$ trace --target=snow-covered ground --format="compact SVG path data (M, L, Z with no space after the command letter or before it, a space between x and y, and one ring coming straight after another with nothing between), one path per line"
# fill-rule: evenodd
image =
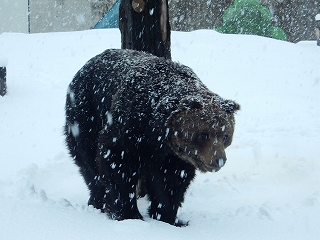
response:
M8 61L6 57L0 55L0 67L6 67L7 65L7 61Z
M0 99L0 239L7 240L19 239L30 240L110 239L114 240L127 239L224 239L267 239L314 240L320 237L320 96L320 49L314 41L295 44L254 36L222 35L213 31L204 30L188 33L172 32L172 58L191 67L212 91L241 104L242 109L236 116L236 127L233 144L227 149L228 163L217 173L199 173L186 194L186 200L178 215L182 220L190 220L188 227L178 228L146 217L147 200L139 200L139 207L146 220L111 221L99 211L87 206L88 193L78 170L66 152L62 130L64 122L64 105L67 86L78 69L90 58L108 48L120 48L120 32L115 29L77 32L36 34L31 35L6 33L0 35L0 54L8 58L7 73L8 94Z

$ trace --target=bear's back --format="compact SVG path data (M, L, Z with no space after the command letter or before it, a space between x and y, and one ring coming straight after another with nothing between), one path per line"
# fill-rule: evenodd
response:
M165 97L169 102L173 100L178 102L187 95L204 95L203 93L209 91L206 86L202 83L193 71L188 67L175 62L154 56L148 53L131 50L115 49L110 49L97 56L92 59L92 63L89 62L94 73L93 78L95 82L94 86L98 86L104 93L108 92L114 96L117 92L119 97L126 98L121 100L122 104L129 100L139 98L141 102L146 100L155 103Z
M112 113L113 117L117 119L120 118L125 122L149 121L152 117L163 123L170 113L176 110L177 105L187 96L202 98L206 96L211 97L211 93L190 68L180 64L142 52L132 50L116 49L109 49L89 60L78 72L71 83L70 88L74 94L78 104L77 109L83 109L84 118L90 118L99 119L99 122L94 122L101 130L108 121L108 113Z

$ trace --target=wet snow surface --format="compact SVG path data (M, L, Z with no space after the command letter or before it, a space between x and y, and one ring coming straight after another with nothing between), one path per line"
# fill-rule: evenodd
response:
M253 36L222 35L212 31L199 31L188 33L172 32L172 53L173 59L191 67L209 89L225 98L236 100L243 107L236 116L236 126L233 143L227 150L228 162L218 173L198 174L187 193L185 202L177 216L183 220L190 220L188 228L179 228L148 218L146 212L148 204L145 199L139 200L139 207L145 220L112 221L95 209L86 206L88 193L76 166L72 162L63 143L62 127L64 123L64 104L67 87L73 76L87 60L106 49L120 47L120 35L118 30L96 30L82 32L38 34L0 34L0 53L8 58L7 76L8 94L0 99L0 157L0 239L61 239L205 239L318 239L320 232L320 150L319 146L320 124L320 72L319 63L320 49L314 41L294 44Z

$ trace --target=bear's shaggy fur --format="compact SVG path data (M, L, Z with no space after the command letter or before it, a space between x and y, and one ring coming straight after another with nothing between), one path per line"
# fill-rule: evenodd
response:
M219 170L226 162L225 148L231 144L234 128L234 113L241 107L233 101L223 99L209 90L199 79L190 68L146 53L129 50L108 50L90 60L79 70L69 85L66 102L66 121L65 128L66 142L70 153L78 166L90 191L89 204L107 213L110 218L119 220L128 219L143 219L137 207L136 189L139 182L140 192L146 192L151 204L149 208L149 217L179 226L184 224L175 218L177 211L184 199L184 194L195 175L195 170L214 172Z

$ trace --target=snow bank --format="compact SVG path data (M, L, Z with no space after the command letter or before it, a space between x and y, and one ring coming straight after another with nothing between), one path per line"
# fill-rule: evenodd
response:
M198 174L186 195L186 200L178 215L183 220L191 220L187 228L177 228L148 218L146 211L148 203L144 198L138 203L145 221L131 220L119 222L110 220L103 214L87 206L88 192L77 168L67 154L62 133L64 121L64 104L67 87L73 76L88 59L108 48L120 48L120 32L114 29L64 33L30 34L0 34L0 52L9 58L8 75L10 79L10 91L5 98L0 98L1 113L0 122L0 207L1 239L58 239L62 240L77 239L182 239L264 239L317 240L320 234L320 151L319 146L320 124L320 73L319 64L320 48L313 43L294 44L256 36L222 35L212 31L204 30L188 33L172 32L172 58L191 67L211 90L228 99L233 99L241 104L242 109L236 116L236 126L233 143L227 150L228 161L223 169L214 174Z

